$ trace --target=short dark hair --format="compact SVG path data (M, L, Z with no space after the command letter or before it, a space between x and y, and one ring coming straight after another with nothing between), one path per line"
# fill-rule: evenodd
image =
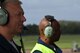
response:
M19 0L0 0L0 6L1 6L5 8L5 5L10 2L15 3L21 4L23 3Z

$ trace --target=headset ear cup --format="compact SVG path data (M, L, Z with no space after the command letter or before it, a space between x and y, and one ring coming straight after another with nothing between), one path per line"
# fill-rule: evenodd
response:
M8 21L8 14L6 10L1 8L0 9L0 25L5 25Z
M44 35L47 37L51 37L53 32L53 28L51 26L47 26L44 30Z

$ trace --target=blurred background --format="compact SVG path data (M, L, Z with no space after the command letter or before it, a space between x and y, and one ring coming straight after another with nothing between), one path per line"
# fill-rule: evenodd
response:
M79 46L77 47L80 47L80 40L79 42L80 38L80 0L21 0L23 4L22 5L23 9L25 13L26 14L24 14L27 20L26 21L24 24L25 25L23 26L28 28L28 30L24 29L24 32L22 34L23 41L25 49L25 50L29 51L27 50L31 51L32 47L33 48L37 41L39 33L38 29L38 25L41 19L46 15L51 15L55 17L55 20L56 18L59 22L61 26L61 30L62 34L60 40L57 42L56 43L60 48L65 49L69 49L69 50L73 48L73 45L75 41ZM15 36L14 41L15 39L16 43L20 45L20 41L18 40L21 39L17 36Z

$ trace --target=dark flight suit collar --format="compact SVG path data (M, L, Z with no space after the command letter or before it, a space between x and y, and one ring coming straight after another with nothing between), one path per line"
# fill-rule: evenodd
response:
M16 49L5 39L1 34L0 36L0 47L4 48L6 50L3 50L7 53L18 53ZM19 53L22 53L20 51L21 47L15 44L17 48L19 51Z

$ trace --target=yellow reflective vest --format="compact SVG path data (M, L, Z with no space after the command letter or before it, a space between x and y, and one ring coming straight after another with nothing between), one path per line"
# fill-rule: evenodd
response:
M43 53L56 53L54 51L47 47L41 44L37 43L36 44L32 51L30 52L32 53L36 50L38 50L42 52Z

